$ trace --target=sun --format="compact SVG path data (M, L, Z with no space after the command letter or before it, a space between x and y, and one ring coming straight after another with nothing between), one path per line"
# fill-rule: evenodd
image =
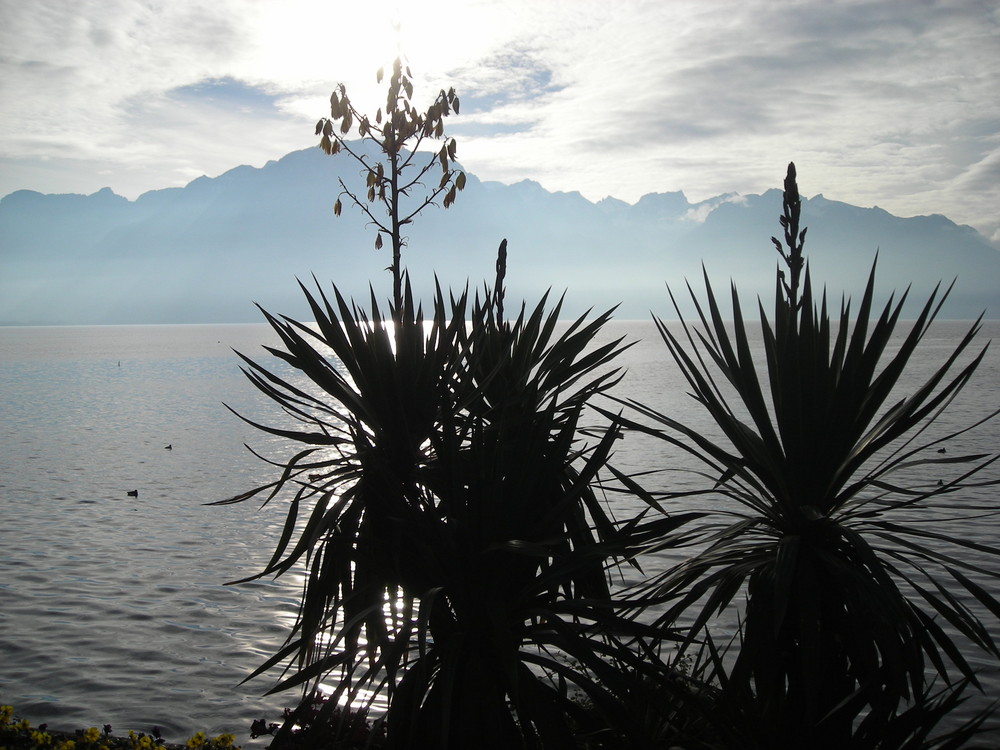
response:
M358 104L376 93L375 70L389 66L396 57L404 57L412 68L415 80L438 79L487 55L499 42L504 26L495 5L444 0L428 2L365 2L345 4L310 0L298 0L288 3L268 4L243 22L252 24L255 42L252 60L247 61L261 80L338 83L345 82Z

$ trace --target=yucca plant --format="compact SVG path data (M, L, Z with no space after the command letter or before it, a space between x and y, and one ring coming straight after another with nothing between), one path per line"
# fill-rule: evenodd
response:
M465 294L446 302L439 288L430 320L425 321L405 282L404 309L384 317L373 299L370 318L335 291L334 300L303 287L316 325L264 313L284 347L268 350L297 371L293 381L244 356L248 378L300 426L253 426L304 446L282 464L280 478L223 502L239 502L259 496L288 499L287 520L269 565L254 578L306 568L299 617L286 645L254 674L283 663L293 670L274 690L303 686L302 706L313 708L320 685L332 693L323 704L334 718L340 702L362 707L377 693L387 696L386 741L390 747L574 747L580 732L597 731L601 737L630 735L626 698L639 692L634 675L656 682L666 673L663 665L646 659L635 643L653 632L617 612L611 600L607 577L608 559L683 525L686 515L661 519L640 529L622 529L607 515L595 487L620 431L613 419L582 435L589 402L615 384L621 374L610 365L623 347L620 340L594 347L593 340L612 313L577 320L559 333L561 300L548 311L546 297L511 323L503 319L503 262L494 290L470 306ZM573 691L586 695L594 709L583 711Z
M976 321L937 370L910 393L899 393L899 381L949 292L934 291L910 327L899 321L906 295L874 314L874 267L855 315L846 301L835 318L828 311L825 293L817 301L802 250L806 232L799 230L800 204L794 165L788 165L782 213L785 245L772 237L788 273L779 269L772 317L759 305L764 361L755 361L735 284L729 323L706 275L704 305L688 285L701 326L683 325L686 342L657 318L658 330L690 389L725 438L713 441L701 430L630 400L637 417L627 425L675 445L696 460L708 482L700 496L715 498L713 519L702 521L702 551L649 581L636 603L667 603L661 624L688 617L693 641L720 611L743 602L738 650L722 682L724 704L746 721L740 747L918 747L946 703L931 701L933 674L946 685L977 684L975 674L958 645L967 642L996 658L1000 653L989 629L970 608L971 601L1000 617L1000 601L980 582L1000 580L999 547L969 541L954 520L994 512L962 494L969 488L997 484L980 473L997 459L996 455L939 452L939 448L966 429L936 438L926 431L971 378L986 350L966 355L981 325ZM913 470L931 470L939 482L919 478Z
M244 356L246 375L296 424L254 427L303 447L277 465L280 478L223 502L287 500L287 517L271 561L255 578L305 569L300 613L286 645L254 673L282 664L289 670L274 690L303 687L302 700L275 738L277 747L295 735L297 743L319 741L305 727L341 722L324 736L346 736L369 719L364 710L380 694L388 699L388 711L371 733L394 748L575 747L582 732L592 744L635 735L629 707L670 674L666 666L642 652L655 633L619 613L609 593L607 561L684 524L684 515L622 526L606 515L596 488L620 431L613 418L585 432L589 403L620 379L612 364L623 344L593 344L611 314L579 319L558 333L561 300L548 310L548 295L510 324L504 317L505 242L501 244L496 284L470 306L467 293L447 300L438 288L429 321L414 300L401 260L404 227L439 197L447 208L466 181L454 166L456 143L450 139L429 161L417 148L425 138L443 138L443 118L459 109L454 89L440 94L424 114L413 108L410 71L398 59L389 78L386 108L371 119L355 110L341 85L331 98L331 116L316 124L324 152L346 151L362 165L368 192L364 199L341 182L341 190L377 227L376 250L387 236L392 246L393 300L384 316L372 291L370 309L303 287L315 325L263 312L282 343L269 351L296 373L285 377ZM354 124L382 157L373 162L345 139ZM425 175L439 163L442 181L420 194ZM386 219L375 217L374 204L385 207Z

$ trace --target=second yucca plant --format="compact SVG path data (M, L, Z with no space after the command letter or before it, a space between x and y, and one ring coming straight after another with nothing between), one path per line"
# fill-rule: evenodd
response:
M720 442L705 437L701 430L631 401L641 417L630 425L676 445L699 462L715 480L701 495L722 500L702 527L703 550L648 583L642 601L666 602L665 624L689 615L692 639L721 611L745 594L738 651L723 682L724 705L739 708L730 723L744 728L740 747L916 747L939 716L941 701L933 702L932 674L949 686L975 682L975 673L956 643L964 639L996 658L1000 653L992 635L959 594L1000 616L1000 602L973 579L1000 580L999 548L969 541L958 528L921 522L946 515L970 517L984 510L962 496L962 491L997 480L976 480L997 456L941 453L936 449L952 436L930 439L924 431L972 377L986 348L960 362L980 328L977 320L935 373L909 393L898 393L900 380L947 294L932 294L907 332L899 322L905 296L875 314L873 270L855 315L845 302L836 318L829 313L825 296L816 299L802 251L806 231L799 229L800 203L794 165L788 165L782 213L784 244L773 238L786 269L778 271L773 315L760 308L764 360L756 362L735 286L732 291L732 324L728 324L706 274L706 303L692 293L702 328L685 325L686 343L658 319L659 332L696 398L725 437ZM937 470L938 483L904 479L915 468ZM889 342L899 335L902 341L894 351Z

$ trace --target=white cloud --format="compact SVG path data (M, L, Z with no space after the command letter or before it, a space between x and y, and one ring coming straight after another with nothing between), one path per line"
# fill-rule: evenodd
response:
M736 194L730 194L718 196L702 202L694 206L686 211L682 218L687 221L695 223L704 223L712 212L721 205L726 204L732 204L741 205L747 202L746 197Z

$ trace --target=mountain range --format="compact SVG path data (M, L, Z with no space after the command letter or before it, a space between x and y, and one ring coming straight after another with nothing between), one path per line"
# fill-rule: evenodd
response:
M214 178L202 177L184 187L150 191L131 201L105 188L89 196L16 191L0 200L0 324L120 324L260 322L254 301L273 313L308 316L296 279L328 289L331 281L346 295L366 302L370 284L380 301L390 295L389 249L373 249L375 234L366 217L345 198L341 217L331 210L340 192L337 178L358 185L358 166L345 154L330 158L316 148L291 153L258 169L243 165ZM755 309L758 295L770 306L778 257L769 238L780 233L781 191L775 188L760 195L724 195L691 204L682 192L648 194L633 205L610 197L594 203L577 193L553 193L528 180L511 185L482 181L470 174L453 208L427 207L410 226L403 258L419 294L428 299L435 276L446 290L493 284L497 246L508 239L507 309L511 313L522 299L532 306L547 289L565 297L564 316L621 305L614 316L620 320L676 317L666 287L680 300L686 299L685 279L696 291L703 290L702 266L727 301L730 279L738 285L744 306ZM808 227L805 247L815 286L825 286L832 304L860 294L876 256L880 300L912 286L910 312L941 282L957 281L941 315L947 318L1000 317L1000 252L974 230L939 215L899 218L877 208L863 208L817 196L803 200L803 225ZM809 184L809 175L799 174L800 187Z

